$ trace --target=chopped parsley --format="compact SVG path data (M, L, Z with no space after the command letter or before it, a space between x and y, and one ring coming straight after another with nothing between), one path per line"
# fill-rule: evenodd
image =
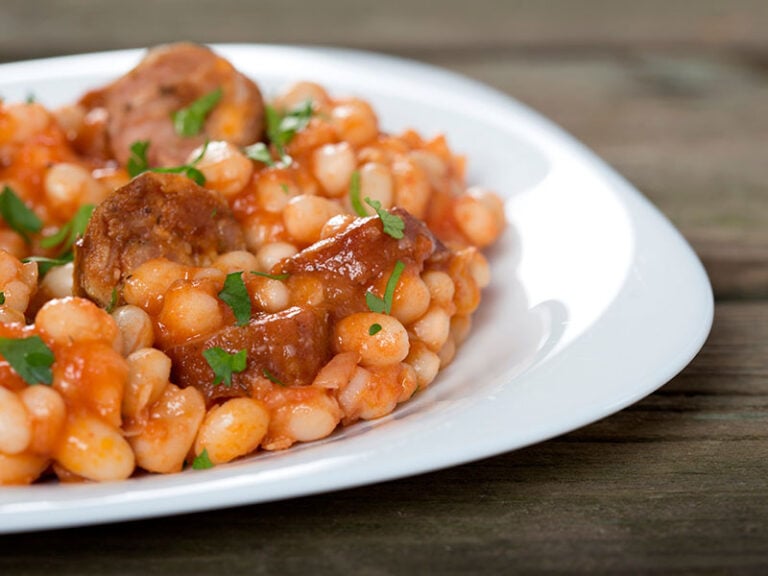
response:
M51 268L66 265L74 260L74 256L72 251L69 251L58 257L52 258L40 256L33 256L27 257L22 260L24 262L37 262L40 275L44 276Z
M112 291L111 296L110 302L106 309L105 309L107 313L111 314L114 310L117 304L119 295L117 287L113 287Z
M0 338L0 353L21 378L30 385L35 384L51 385L53 380L51 366L55 359L52 352L39 336L33 336L26 338L19 339L7 338Z
M209 469L214 467L214 465L210 459L206 448L204 448L202 452L193 459L192 466L193 469L198 470Z
M0 305L1 305L5 304L5 300L6 300L4 292L1 292L0 290Z
M172 167L160 167L150 168L147 157L147 153L150 143L149 141L136 141L130 146L131 154L127 164L127 171L132 178L142 173L149 171L157 173L167 173L182 174L189 178L202 187L206 181L204 175L196 166L206 152L209 142L206 141L201 151L195 159L190 163Z
M290 191L289 186L285 183L284 182L279 184L284 194L289 195L290 195Z
M9 186L4 186L0 198L0 215L10 228L17 232L29 243L28 233L34 233L38 232L42 229L43 223L35 213L29 208L25 204L15 193Z
M175 132L179 135L185 137L190 137L198 135L202 130L206 118L211 111L216 107L222 96L222 90L220 87L194 101L188 106L172 113L172 118Z
M395 290L400 277L406 265L401 261L397 259L392 273L389 278L386 285L383 299L369 291L365 293L367 307L373 312L390 314Z
M272 274L264 272L258 271L251 271L251 274L275 280L284 281L288 279L290 275L288 273L278 274Z
M30 92L31 93L28 93L25 99L25 103L27 104L31 104L36 103L37 99L36 100L36 96L34 93Z
M313 108L311 100L307 100L301 105L294 109L283 114L277 111L274 107L267 105L265 109L267 135L270 141L275 147L282 158L285 159L286 155L285 148L297 133L305 128L310 121L313 114Z
M349 193L351 205L357 215L361 217L367 216L368 214L360 199L360 174L357 170L352 173L349 186Z
M274 376L266 367L262 369L263 376L275 384L279 385L279 386L283 387L286 385L282 382L275 376Z
M369 335L373 336L382 330L382 326L377 323L373 323L369 328Z
M242 277L242 272L234 272L227 275L222 289L218 294L219 298L225 302L232 310L235 316L237 326L245 326L251 318L251 302L250 297Z
M80 207L72 218L53 235L43 238L40 242L41 247L46 248L60 247L61 252L65 252L69 251L77 240L85 231L92 214L95 208L93 204L85 204Z
M365 202L374 209L381 220L383 225L384 232L395 239L402 239L404 236L405 223L401 217L391 213L384 209L379 201L366 197Z
M150 143L148 140L140 140L134 142L130 147L130 156L127 163L127 170L131 178L149 170L149 164L147 158L147 153Z
M274 166L275 164L268 146L262 142L258 142L249 146L248 146L243 149L244 154L251 159L265 164L269 166Z
M221 384L228 388L232 386L232 377L233 373L239 373L245 370L247 361L247 353L245 349L239 351L235 353L230 353L219 347L213 347L203 351L202 354L210 367L214 373L213 386Z

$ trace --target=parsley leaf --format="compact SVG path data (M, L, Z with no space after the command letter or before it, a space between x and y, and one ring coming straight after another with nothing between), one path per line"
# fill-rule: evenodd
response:
M384 232L392 237L396 239L402 239L404 236L405 223L401 217L391 213L384 209L379 201L366 197L365 202L374 209L381 220L383 225Z
M265 378L266 378L270 381L282 387L286 385L282 382L275 376L274 376L266 367L262 369L262 372Z
M0 290L0 305L1 305L5 304L5 300L6 300L4 292L1 292Z
M22 339L0 338L0 353L15 371L29 384L41 384L51 385L53 380L51 366L55 359L52 352L38 335Z
M367 307L373 312L391 314L391 308L395 290L400 277L406 265L401 261L397 259L392 273L389 278L386 284L384 298L378 296L369 291L365 293Z
M204 448L202 452L193 459L192 468L196 470L200 470L213 468L215 466L211 461L206 448Z
M29 243L29 239L27 233L39 232L42 228L42 222L34 212L30 209L24 203L9 186L4 186L0 198L0 215L10 227L17 232Z
M105 309L107 313L111 314L114 310L117 304L119 296L117 287L113 287L111 295L110 303Z
M288 279L290 275L288 273L278 274L272 274L264 272L258 271L251 271L251 275L252 274L275 280L284 281Z
M216 107L222 96L222 90L220 87L192 102L189 106L172 113L172 118L175 132L179 135L185 137L195 136L201 132L203 125L208 114Z
M368 214L360 199L360 173L356 169L351 176L349 187L349 194L352 207L357 215L361 217L366 217Z
M127 170L130 176L134 177L144 172L149 171L157 173L169 173L182 174L191 179L199 185L203 186L206 180L204 174L195 166L203 157L210 142L206 141L200 153L191 163L172 167L160 167L152 168L150 167L146 156L150 143L149 141L136 141L130 146L131 156L128 161Z
M213 386L223 383L228 389L232 384L232 374L244 371L246 367L247 357L247 353L245 349L239 351L231 354L219 347L212 347L201 352L214 373L214 377Z
M150 143L148 140L140 140L134 142L130 147L131 154L127 163L127 170L131 178L149 170L149 164L147 158L147 153Z
M31 256L23 259L22 262L37 262L40 276L44 276L51 268L61 266L71 262L75 259L72 251L69 251L56 258L52 258L39 256Z
M271 143L273 143L281 157L286 157L285 148L297 133L305 128L311 119L313 112L313 108L311 100L307 100L303 104L296 108L283 114L279 113L276 109L271 106L267 105L265 109L267 135Z
M235 316L237 326L245 326L251 318L251 303L249 294L242 278L242 272L234 272L227 275L222 289L218 294L219 298L225 302L232 310Z
M381 325L377 323L373 323L369 328L369 335L373 336L379 332L383 329Z
M70 221L60 228L58 232L51 236L47 236L40 241L41 248L50 248L61 245L61 251L64 252L70 250L76 241L85 231L91 216L95 208L93 204L85 204L80 207Z
M243 149L244 154L251 159L265 164L270 167L275 165L268 147L262 142L258 142L249 146L248 146Z

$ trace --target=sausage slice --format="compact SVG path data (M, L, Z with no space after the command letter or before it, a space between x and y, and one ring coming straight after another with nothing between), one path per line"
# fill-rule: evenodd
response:
M264 107L261 94L256 84L240 73L227 61L206 47L189 43L179 43L152 48L135 68L108 86L85 95L80 103L87 109L100 108L106 111L106 130L113 157L125 166L130 156L130 147L135 141L149 140L148 160L152 166L169 166L184 164L191 152L207 140L225 140L237 145L247 145L259 140L262 132ZM172 114L218 88L222 89L222 97L207 117L201 134L189 137L179 136L173 129Z
M88 297L102 306L110 305L113 292L136 267L150 259L164 257L178 263L199 266L209 265L220 253L246 248L243 235L225 200L216 193L202 188L185 176L173 174L144 173L113 193L96 208L83 237L75 247L74 287L77 295Z
M277 313L256 315L245 327L229 326L209 336L163 350L172 360L172 379L182 387L194 386L202 392L209 406L216 399L251 395L251 386L255 379L267 377L286 386L304 386L310 384L319 370L330 358L330 340L327 314L321 310L293 307ZM247 365L243 372L233 374L231 386L213 385L214 374L203 355L203 350L218 347L232 353L247 350Z

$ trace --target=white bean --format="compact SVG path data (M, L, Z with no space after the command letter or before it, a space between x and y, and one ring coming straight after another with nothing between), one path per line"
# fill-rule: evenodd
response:
M212 408L206 416L199 430L194 449L197 456L205 449L212 464L226 463L238 457L251 453L257 448L267 432L269 424L269 413L265 407L260 401L249 398L234 398Z
M168 473L180 471L191 448L205 415L205 403L201 393L193 387L181 389L172 384L168 384L159 399L150 408L149 418L143 431L129 439L136 455L137 465L151 472Z
M20 398L13 392L0 385L0 452L9 455L21 453L27 449L32 439L31 419Z
M61 395L52 387L35 385L25 388L18 395L24 404L31 419L32 427L32 439L28 449L35 454L46 455L52 451L59 437L65 423L67 411L65 403Z
M117 429L92 416L82 413L69 415L62 434L62 439L54 453L55 460L69 471L84 478L97 481L108 481L125 479L132 474L135 464L134 454L130 446Z
M49 462L48 458L27 453L14 455L7 455L0 453L0 486L9 485L24 485L29 484L36 480L47 467Z
M402 324L395 318L388 315L370 312L363 312L350 315L344 318L334 326L334 347L337 352L353 352L359 354L361 365L368 367L394 364L403 360L408 355L409 343L408 335Z
M258 262L256 270L268 272L279 262L294 255L298 252L297 248L292 244L285 242L275 242L266 244L259 249L256 255Z
M121 334L122 348L122 354L126 356L139 349L152 346L154 339L154 332L152 320L146 312L137 306L131 305L126 305L118 308L113 311L112 316Z
M313 172L328 196L338 197L347 193L352 173L356 167L356 160L349 143L343 142L338 144L327 144L315 150L313 154Z
M231 198L238 194L249 183L253 170L253 163L233 144L223 141L213 141L208 143L205 152L195 165L204 175L206 188L220 192L224 197ZM199 148L192 152L188 161L191 162L198 158L203 149Z
M432 306L411 328L419 340L423 341L428 347L434 351L438 351L445 343L450 333L450 318L443 308L436 306Z
M165 387L169 382L171 367L171 359L161 351L154 348L144 348L134 352L127 357L129 372L122 404L122 414L129 418L137 418L148 406L156 401L162 393Z

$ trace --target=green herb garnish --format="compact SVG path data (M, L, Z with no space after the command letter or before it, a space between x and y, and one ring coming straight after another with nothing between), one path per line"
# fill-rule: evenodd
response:
M105 309L107 313L111 314L114 310L117 304L118 300L118 296L119 296L117 287L113 287L111 295L110 303Z
M282 387L285 387L285 384L283 383L266 368L262 368L262 372L265 378L266 378L270 381Z
M0 198L0 215L10 228L17 232L29 243L29 238L27 234L39 232L43 226L42 222L34 212L30 209L24 203L9 186L4 186Z
M251 271L251 274L275 280L284 281L288 279L290 275L288 273L278 274L272 274L264 272L258 271Z
M93 204L85 204L80 207L72 218L53 235L43 238L40 242L41 247L46 248L52 248L59 245L62 252L68 252L80 236L85 233L88 223L95 208Z
M349 186L349 194L352 207L358 216L363 217L367 216L368 214L360 199L360 174L357 170L352 173Z
M36 95L31 92L27 94L25 101L26 104L32 104L36 102Z
M147 158L147 151L151 142L145 140L141 140L133 143L130 147L131 154L127 163L127 170L131 178L149 170L149 164Z
M35 384L51 385L53 380L51 366L55 359L52 352L39 336L33 336L22 339L0 338L0 353L21 378L30 385Z
M382 330L382 326L377 323L373 323L369 328L369 335L373 336Z
M203 356L214 373L213 386L223 383L225 387L229 388L232 384L232 377L233 373L238 373L245 370L247 361L247 351L244 349L232 354L219 347L213 347L202 351Z
M31 256L23 259L22 262L38 262L39 275L44 276L51 268L55 267L62 266L71 262L75 259L72 251L69 251L56 258L52 258L40 256Z
M222 96L222 90L220 87L201 97L188 106L172 113L172 118L175 132L179 135L185 137L191 137L200 133L203 127L207 115L216 107Z
M271 106L267 105L265 109L267 135L271 143L274 144L279 154L282 158L286 158L285 148L297 133L305 128L311 119L313 112L313 108L311 100L307 100L301 105L294 109L283 114L279 113L276 109Z
M367 307L373 312L390 314L395 290L400 277L406 265L401 261L397 259L392 273L389 278L386 284L384 298L378 296L369 291L365 293Z
M150 168L146 155L150 144L149 141L137 141L130 146L131 156L128 161L127 169L130 176L134 177L144 172L167 173L183 174L201 186L205 185L205 176L196 166L206 152L209 142L206 141L200 153L191 163L181 165L172 167L160 167Z
M193 469L198 470L209 469L214 467L214 465L210 459L206 448L204 448L202 452L193 459L192 466Z
M396 239L402 239L404 236L405 223L401 217L391 213L384 209L379 201L366 197L365 202L374 209L381 220L383 225L384 232L392 237Z
M246 147L242 150L246 156L251 159L265 164L269 166L274 166L275 164L267 145L261 142L258 142L254 144Z
M0 305L1 305L5 304L5 300L6 300L4 292L1 292L0 290Z
M251 302L250 297L242 277L242 272L234 272L227 275L222 289L218 294L219 298L225 302L232 310L235 316L237 326L245 326L251 318Z

